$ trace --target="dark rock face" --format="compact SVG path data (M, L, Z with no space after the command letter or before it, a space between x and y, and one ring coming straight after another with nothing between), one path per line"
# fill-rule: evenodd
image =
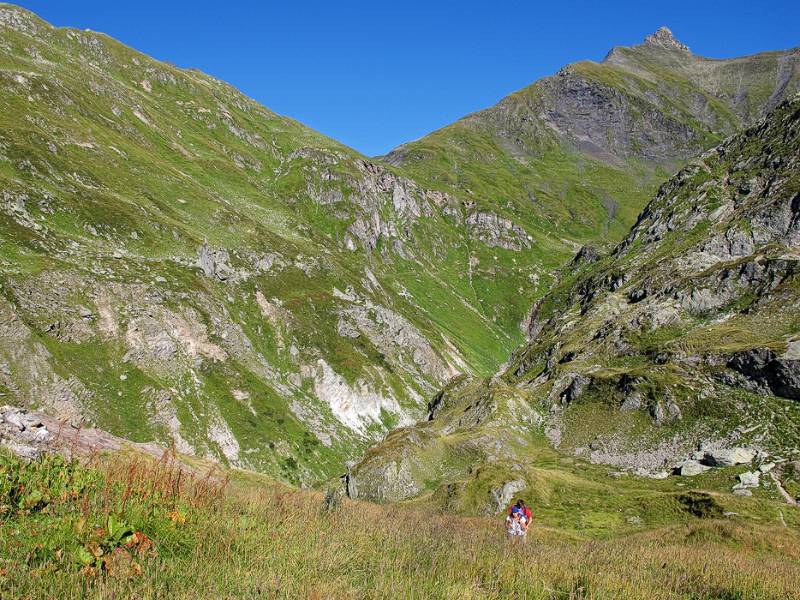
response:
M542 115L546 123L552 130L565 134L580 149L590 155L609 162L634 156L640 156L659 163L666 162L690 155L702 146L693 129L652 105L640 99L586 77L567 68L556 76L542 82L544 105Z
M623 412L647 411L654 425L669 427L680 420L693 426L700 418L726 410L731 386L790 399L800 399L800 344L795 343L790 329L772 324L792 322L800 304L797 293L800 203L797 184L800 171L800 97L783 103L761 122L698 158L667 182L644 211L628 237L607 256L598 260L591 249L583 248L568 267L570 276L534 305L528 320L529 345L515 353L505 379L547 394L547 401L559 403L567 412L575 399L590 395L611 401ZM741 332L741 352L733 356L727 348L731 332ZM616 383L608 371L610 364L621 370ZM785 355L768 349L787 343ZM764 417L753 414L752 426Z
M728 363L729 367L744 375L747 379L767 388L775 395L793 399L800 400L800 360L783 359L776 356L773 351L765 348L758 348L735 354Z
M429 401L427 408L428 412L427 416L427 420L433 420L443 412L452 409L460 404L470 403L466 398L470 396L481 397L488 389L488 382L480 380L476 380L467 376L460 376L453 379Z
M523 329L526 333L526 338L530 341L536 338L542 330L545 324L539 317L543 300L539 299L533 306L523 326Z
M572 265L576 266L593 263L600 259L600 254L594 246L588 245L583 245L572 261Z
M460 376L455 378L429 402L427 421L439 419L447 422L441 425L441 431L448 433L453 431L477 427L491 415L495 408L495 403L490 392L489 381L465 376Z
M591 383L591 379L583 375L576 374L570 383L561 394L560 397L562 404L568 404L578 399L584 391L587 386Z

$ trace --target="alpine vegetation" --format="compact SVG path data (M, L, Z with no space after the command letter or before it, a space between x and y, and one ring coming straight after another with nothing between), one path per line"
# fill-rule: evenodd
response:
M24 8L0 5L0 596L26 598L302 597L309 598L785 598L798 597L800 456L800 52L795 49L720 60L697 56L663 26L637 46L612 48L602 62L578 61L476 113L379 157L368 157L269 109L216 78L152 59L100 33L52 26Z

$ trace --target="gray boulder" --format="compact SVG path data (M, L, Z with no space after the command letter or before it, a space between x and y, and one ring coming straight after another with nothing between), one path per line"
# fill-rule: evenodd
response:
M750 464L756 456L756 451L750 448L737 447L733 448L706 451L703 460L706 465L717 467L725 467L743 464Z
M743 473L738 476L741 486L748 487L758 487L760 480L760 473L756 471L757 472L747 472Z
M524 480L514 480L504 484L502 487L492 490L495 512L499 512L505 509L517 494L527 488Z
M679 464L676 468L679 475L684 476L694 476L709 470L711 467L696 460L686 460Z
M221 281L226 281L234 277L235 273L234 269L229 265L229 255L227 251L223 250L215 250L209 247L208 242L204 241L203 245L198 250L198 265L206 276L213 279L215 278Z

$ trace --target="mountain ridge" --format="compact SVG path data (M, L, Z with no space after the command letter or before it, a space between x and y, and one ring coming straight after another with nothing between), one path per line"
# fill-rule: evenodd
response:
M491 376L524 338L519 324L582 242L622 239L624 226L662 175L642 163L646 155L621 138L637 156L620 169L544 140L536 185L521 199L505 195L502 181L486 180L499 194L452 186L371 159L266 108L215 78L155 61L101 34L51 26L24 10L2 4L0 8L0 71L5 109L0 117L0 328L0 393L30 408L41 408L139 442L154 441L235 466L258 470L299 485L324 481L395 427L425 416L427 401L456 374ZM629 97L606 86L625 111Z

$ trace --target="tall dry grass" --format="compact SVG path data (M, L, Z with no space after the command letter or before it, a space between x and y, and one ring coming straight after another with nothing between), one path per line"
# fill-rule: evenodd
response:
M322 493L283 490L278 487L231 486L217 477L190 477L167 459L157 463L133 460L94 465L102 470L106 483L89 502L97 511L160 511L171 505L185 512L185 521L171 521L170 535L180 535L180 543L152 534L159 554L143 562L140 576L119 579L101 572L89 575L68 567L32 566L18 563L1 588L4 598L430 598L665 599L800 599L800 532L787 528L764 528L746 523L697 520L694 524L647 532L623 538L590 541L577 539L557 530L534 525L526 545L508 543L498 519L470 518L344 500L333 509L325 511Z

